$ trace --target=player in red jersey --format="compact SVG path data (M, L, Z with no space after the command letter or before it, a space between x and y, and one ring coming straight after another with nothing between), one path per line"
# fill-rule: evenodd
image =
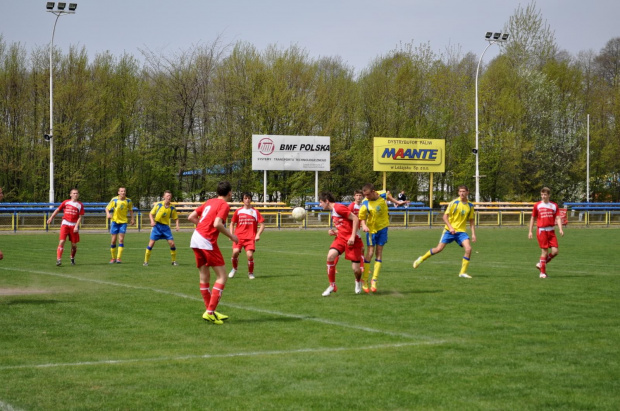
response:
M350 203L348 207L351 212L358 216L360 208L361 208L364 197L362 190L354 190L354 201ZM364 270L364 258L360 262L360 268L363 274ZM335 262L336 267L339 260L339 256L337 256ZM362 255L363 257L364 251L362 246ZM336 275L338 272L336 269Z
M60 211L64 212L61 225L59 239L59 244L57 250L57 258L56 265L60 266L66 238L69 237L71 244L71 251L70 255L71 261L71 265L75 265L75 256L77 249L77 244L80 240L79 231L79 227L84 211L84 205L78 201L79 193L78 189L72 189L70 193L70 199L63 201L59 207L54 211L47 221L47 224L50 225L55 217Z
M265 228L264 219L258 210L254 209L251 205L252 197L251 193L243 193L243 207L235 211L231 220L231 232L239 238L239 242L233 243L233 250L231 259L233 267L229 274L229 278L233 278L238 268L238 258L242 249L245 248L248 266L248 275L249 279L254 279L254 262L253 255L256 249L254 244L260 240L260 236Z
M209 200L200 206L188 216L188 220L195 224L196 228L192 236L190 245L195 255L196 265L199 270L200 289L206 309L203 319L213 324L221 325L229 317L215 311L226 283L227 278L224 260L217 242L219 234L222 233L235 242L239 241L238 237L225 227L230 208L228 203L232 196L230 182L219 182L216 192L218 197ZM210 267L215 271L216 279L211 292L209 288L210 282Z
M319 197L319 202L323 210L328 210L332 212L332 219L334 227L328 231L330 235L336 237L332 243L328 252L327 259L327 269L329 284L328 288L323 292L322 296L328 296L333 292L337 292L335 261L337 256L344 253L346 259L351 261L353 270L355 277L355 293L360 294L362 289L360 261L362 260L362 252L363 244L361 239L357 233L359 226L359 219L348 207L342 204L336 203L332 194L328 192L322 192Z
M541 191L541 200L534 205L530 221L528 238L532 240L532 232L534 221L536 218L537 230L537 238L541 251L540 261L535 265L540 271L540 278L547 278L546 269L546 264L550 262L558 253L558 242L554 228L554 224L558 225L559 231L562 237L564 235L561 218L558 205L550 200L550 188L544 187Z

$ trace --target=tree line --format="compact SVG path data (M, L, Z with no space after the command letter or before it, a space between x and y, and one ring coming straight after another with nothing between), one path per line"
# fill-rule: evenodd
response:
M404 43L380 56L357 73L337 56L314 59L300 47L257 49L247 41L224 45L218 38L208 45L195 45L167 56L142 49L142 61L131 55L98 54L91 60L84 48L71 47L66 55L54 48L54 152L56 202L66 198L71 188L78 187L83 201L107 201L123 185L134 202L145 205L169 188L177 200L201 201L211 196L218 181L230 180L236 193L251 191L262 201L300 202L314 194L314 172L269 171L268 198L263 199L263 173L251 168L251 134L331 136L331 172L319 173L319 189L332 191L338 199L349 195L368 181L382 187L382 174L372 171L372 146L374 137L446 139L446 172L433 174L435 202L452 199L461 183L474 187L475 159L475 83L478 55L452 48L438 54L427 44ZM478 79L480 192L482 200L527 201L538 199L541 186L551 186L556 201L582 201L586 200L587 118L589 114L591 201L620 201L620 38L611 38L600 52L584 51L575 56L557 47L553 33L533 4L517 8L504 27L512 35L497 57L481 67ZM49 48L28 51L19 43L7 44L0 35L0 183L7 201L47 201L49 189L49 146L42 137L49 131ZM406 191L411 199L428 199L429 174L388 173L387 189Z

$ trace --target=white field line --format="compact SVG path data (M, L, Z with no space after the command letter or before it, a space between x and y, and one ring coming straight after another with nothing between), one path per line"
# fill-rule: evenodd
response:
M431 338L425 336L382 330L339 322L307 315L293 314L283 312L236 304L222 303L219 305L254 312L304 320L311 321L334 326L358 330L366 332L381 334L398 337L403 337L409 339L433 341ZM26 273L50 276L104 285L109 286L126 288L153 292L201 302L203 301L201 297L193 296L166 290L100 280L84 278L71 275L40 271L1 267L0 270L25 272Z
M21 410L10 405L0 400L0 410L3 411L21 411Z
M417 346L430 345L437 345L446 343L447 341L435 340L437 341L396 343L369 346L349 347L340 347L304 348L292 350L263 351L243 352L223 354L188 355L184 356L134 359L92 361L69 363L55 363L26 365L4 366L0 366L0 370L30 369L63 367L73 367L86 366L128 364L154 362L160 362L183 361L201 359L211 359L241 357L251 357L264 356L301 354L312 353L324 353L354 351L365 350L379 350Z

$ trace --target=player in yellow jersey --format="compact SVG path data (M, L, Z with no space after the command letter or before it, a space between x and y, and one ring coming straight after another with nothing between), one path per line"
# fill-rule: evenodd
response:
M459 187L459 198L450 202L442 218L446 224L441 238L437 247L431 249L425 254L413 262L413 269L417 268L421 263L433 255L441 252L447 244L455 240L465 251L459 276L460 278L472 278L467 273L469 263L472 249L469 236L466 231L467 221L471 229L471 241L476 242L475 227L475 216L474 205L468 201L469 190L464 184Z
M362 230L366 233L367 249L364 258L364 264L365 268L362 278L362 289L367 293L370 291L376 292L378 279L382 263L382 254L383 248L388 240L389 217L387 200L399 205L403 204L404 202L397 200L387 191L376 191L373 184L365 184L361 190L365 198L360 209L358 214ZM372 272L373 274L369 291L368 281L370 264L373 254L375 255L375 262Z
M149 244L146 249L144 266L147 266L150 258L152 249L156 241L162 239L166 239L169 243L172 261L172 265L177 266L176 255L177 255L176 248L170 227L170 220L176 220L176 231L179 231L179 221L177 212L175 207L171 205L172 194L167 189L164 193L164 200L155 204L155 205L149 214L152 229Z
M132 200L126 197L126 188L121 186L118 190L118 195L112 199L105 209L107 218L112 220L110 224L111 242L110 250L111 256L110 264L117 263L121 263L121 259L124 248L124 239L126 232L128 219L127 215L129 212L130 218L130 224L135 225ZM117 237L118 239L118 255L117 252Z

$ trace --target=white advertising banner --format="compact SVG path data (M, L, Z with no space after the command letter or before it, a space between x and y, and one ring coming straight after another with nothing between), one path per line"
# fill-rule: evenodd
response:
M252 170L278 170L301 171L330 171L330 137L318 136L295 136L273 135L252 135Z

